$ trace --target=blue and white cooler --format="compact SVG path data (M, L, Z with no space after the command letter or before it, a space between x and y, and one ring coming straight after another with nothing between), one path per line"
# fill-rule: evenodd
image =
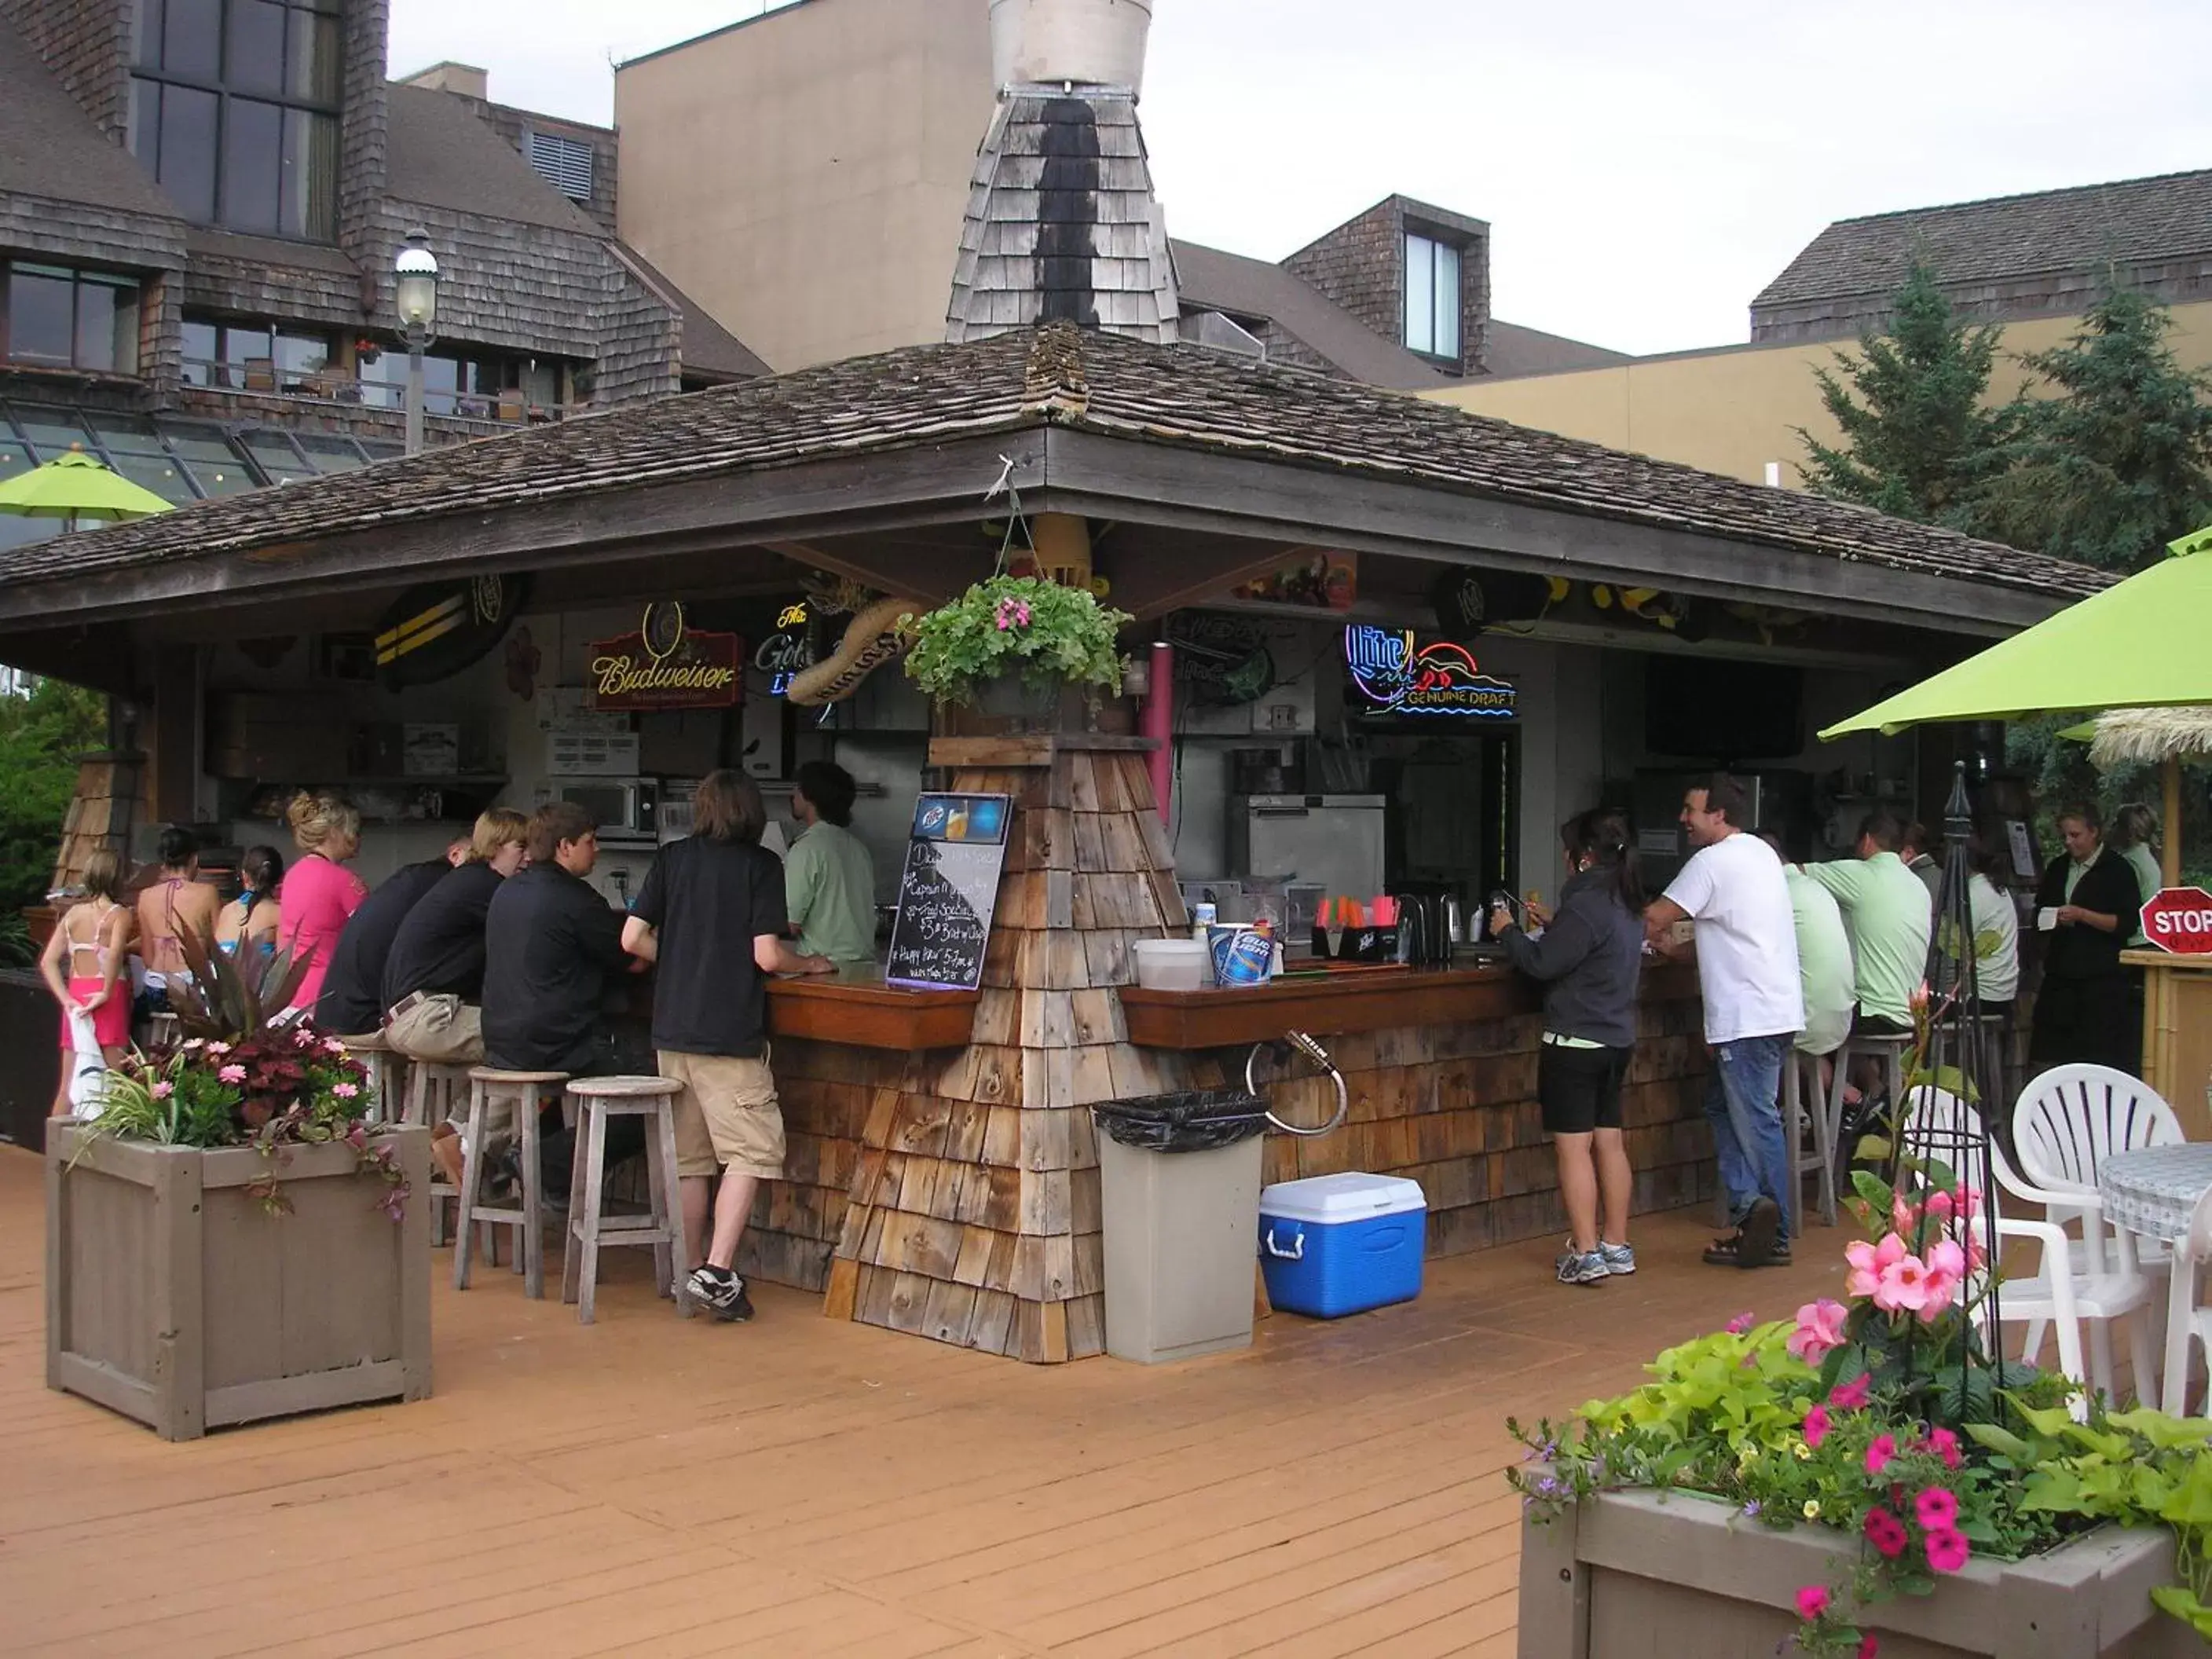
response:
M1322 1318L1334 1318L1417 1297L1422 1285L1425 1204L1421 1188L1413 1180L1362 1173L1342 1173L1269 1185L1260 1193L1259 1247L1269 1300L1276 1309Z

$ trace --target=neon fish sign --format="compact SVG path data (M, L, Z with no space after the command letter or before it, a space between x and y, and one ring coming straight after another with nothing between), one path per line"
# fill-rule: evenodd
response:
M1517 716L1517 689L1510 683L1482 673L1471 651L1453 641L1434 641L1418 647L1413 629L1389 630L1362 623L1346 627L1344 646L1346 665L1356 688L1372 706L1369 712L1510 720Z

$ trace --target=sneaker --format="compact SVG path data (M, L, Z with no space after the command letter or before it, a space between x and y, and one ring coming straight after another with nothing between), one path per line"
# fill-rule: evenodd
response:
M1611 1271L1601 1250L1577 1253L1571 1249L1559 1257L1557 1263L1557 1276L1559 1282L1567 1285L1585 1285L1596 1284L1609 1275Z
M744 1280L732 1271L705 1264L693 1272L686 1284L690 1295L722 1322L744 1322L752 1318L754 1310L746 1292Z
M1771 1199L1762 1196L1753 1201L1740 1225L1735 1243L1735 1266L1753 1269L1767 1266L1776 1256L1783 1221L1780 1207Z
M1632 1248L1626 1243L1615 1244L1601 1240L1596 1252L1603 1261L1609 1275L1622 1276L1633 1274L1636 1270L1636 1259Z

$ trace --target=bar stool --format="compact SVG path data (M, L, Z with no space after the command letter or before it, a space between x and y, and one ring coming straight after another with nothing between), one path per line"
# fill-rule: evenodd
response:
M379 1033L365 1033L345 1041L348 1051L362 1060L374 1103L368 1115L371 1122L396 1123L404 1118L409 1084L409 1062Z
M1988 1063L1988 1075L1975 1080L1979 1087L1984 1119L1995 1129L2002 1128L2008 1140L2010 1120L2014 1102L2009 1086L2013 1028L2009 1014L1982 1012L1978 1016L1983 1038L1983 1054Z
M593 1323L599 1252L602 1245L653 1247L657 1285L662 1295L673 1297L683 1316L691 1313L673 1130L673 1103L681 1085L659 1077L618 1076L573 1080L567 1086L564 1097L576 1105L577 1153L572 1176L568 1218L564 1238L562 1301L578 1303L580 1323ZM605 1126L610 1117L646 1117L650 1206L644 1215L604 1214Z
M541 1300L544 1293L543 1207L539 1161L539 1112L557 1099L570 1074L560 1072L506 1071L477 1066L469 1072L471 1085L467 1121L464 1133L465 1162L455 1226L454 1289L467 1290L472 1253L471 1223L482 1222L489 1228L504 1224L518 1229L519 1246L513 1257L515 1270L526 1277L526 1296ZM490 1129L500 1106L508 1107L514 1115L521 1172L520 1207L484 1206L479 1201Z
M1833 1054L1834 1072L1827 1103L1827 1129L1830 1146L1845 1168L1854 1158L1856 1147L1844 1146L1844 1090L1853 1059L1861 1056L1875 1059L1883 1066L1886 1094L1893 1123L1904 1111L1904 1059L1918 1040L1913 1033L1881 1033L1855 1031Z
M1818 1174L1818 1207L1825 1224L1835 1225L1838 1221L1834 1142L1820 1080L1820 1066L1825 1055L1792 1048L1784 1061L1782 1106L1786 1141L1790 1154L1792 1178L1790 1196L1790 1236L1802 1237L1802 1179L1808 1173ZM1814 1103L1814 1109L1808 1113L1806 1103ZM1812 1145L1806 1146L1808 1126Z
M451 1121L463 1114L472 1066L466 1065L410 1060L408 1063L410 1076L404 1124L434 1128L439 1122ZM445 1218L447 1204L458 1204L460 1188L434 1176L429 1187L432 1243L436 1247L446 1243ZM492 1237L487 1224L486 1238Z

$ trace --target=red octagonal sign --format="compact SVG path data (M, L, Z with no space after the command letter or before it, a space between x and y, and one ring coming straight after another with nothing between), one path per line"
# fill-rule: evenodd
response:
M2148 940L2154 946L2174 954L2212 955L2212 894L2194 886L2163 889L2142 905L2141 927Z

